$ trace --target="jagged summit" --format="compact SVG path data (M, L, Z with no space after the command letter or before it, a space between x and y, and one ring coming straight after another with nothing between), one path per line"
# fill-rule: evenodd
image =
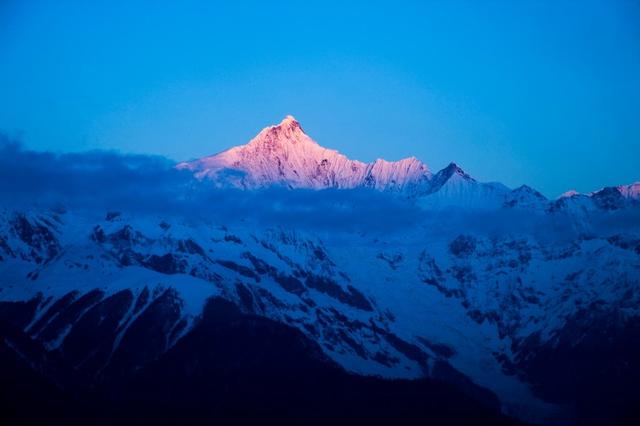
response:
M543 194L531 187L525 184L522 185L514 189L512 192L516 194L521 194L531 196L541 200L547 200L547 199Z
M474 179L455 163L451 162L448 166L441 170L433 176L431 188L431 193L439 190L446 185L453 185L458 180L460 184L476 183Z
M433 175L426 164L413 156L396 161L389 161L379 158L369 163L351 159L335 150L325 148L312 139L292 115L287 115L280 123L266 127L245 145L240 145L214 155L179 164L178 168L190 170L200 179L209 179L215 186L248 189L256 189L277 186L293 189L321 189L334 188L341 189L366 188L397 193L412 199L421 199L420 204L426 207L436 207L509 208L546 209L551 202L543 195L531 187L524 185L513 190L499 183L480 183L454 162ZM570 200L581 203L582 198L590 199L585 208L599 208L623 205L627 201L636 203L640 196L640 182L629 185L608 188L581 196L573 191L562 195L559 200ZM559 208L568 203L558 202L554 206Z
M287 115L279 124L266 127L253 139L248 144L273 141L287 141L292 143L307 142L316 143L308 137L304 138L306 135L299 122L291 115Z
M300 127L300 125L299 121L295 119L296 118L291 115L287 115L281 122L278 126L293 126Z
M620 193L625 197L631 199L640 200L640 182L635 182L628 185L618 186L617 188Z
M198 178L209 178L220 186L228 186L252 189L276 185L292 188L308 188L313 189L370 187L380 190L414 190L418 187L427 185L431 178L431 173L426 165L414 157L392 162L380 159L370 163L350 159L336 151L322 147L307 135L298 121L289 114L278 124L264 128L248 144L235 147L212 156L189 162L179 164L178 168L192 170Z
M469 179L474 180L471 176L464 171L459 165L454 162L452 162L440 172L449 177L456 175L457 175L465 179Z
M549 207L550 200L534 189L525 185L512 190L499 183L485 183L477 181L454 162L433 175L426 164L413 156L396 161L389 161L379 158L369 163L350 159L337 151L323 147L306 134L301 125L292 115L287 115L280 123L266 127L247 143L204 158L179 164L177 168L189 170L200 179L209 179L215 186L248 189L256 189L277 186L293 189L312 189L316 190L332 188L342 189L365 188L397 193L413 199L421 198L420 204L426 207L448 207L497 208L558 209L578 203L582 210L592 208L610 210L640 203L640 183L606 188L587 194L570 191L564 194Z
M581 195L579 192L573 189L571 189L561 194L558 198L559 199L570 198L572 197Z
M397 193L410 198L430 198L424 204L431 206L463 206L481 208L492 208L502 206L511 190L500 184L478 182L454 162L433 175L427 165L413 156L396 161L377 159L370 163L352 160L335 150L324 148L307 135L298 121L289 114L278 124L266 127L247 143L208 157L179 164L178 168L190 170L200 179L210 179L216 186L249 189L256 189L274 186L289 188L323 189L332 188L344 189L365 188Z
M522 208L532 210L543 210L547 205L549 200L541 193L527 185L521 185L513 190L505 196L505 200L502 207L515 208Z
M558 197L558 199L577 197L581 196L584 197L596 197L601 196L604 194L615 194L620 196L621 198L633 200L640 200L640 182L635 182L631 184L612 187L605 187L598 190L587 193L581 193L575 190L570 190L565 192Z

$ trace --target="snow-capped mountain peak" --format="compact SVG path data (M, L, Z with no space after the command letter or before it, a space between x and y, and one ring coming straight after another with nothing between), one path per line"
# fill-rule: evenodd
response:
M253 139L249 143L249 145L260 145L278 143L290 143L294 145L299 144L310 143L316 145L318 144L307 136L300 124L293 116L287 115L279 124L266 127Z
M475 179L454 162L433 175L425 163L412 156L396 161L389 161L379 158L369 163L350 159L336 150L325 148L312 139L293 116L287 115L280 123L263 128L254 138L244 145L240 145L211 156L178 164L177 168L191 171L198 179L211 181L214 186L247 189L258 189L277 186L293 189L310 189L319 190L331 188L342 189L366 188L399 194L404 197L417 201L420 206L431 209L458 207L478 209L514 208L541 211L567 208L581 212L596 209L613 210L639 203L640 197L640 182L616 187L609 187L587 194L569 191L552 202L539 192L526 185L512 190L501 184L480 182Z
M432 208L451 207L465 207L485 209L486 208L497 208L501 206L505 198L509 192L509 189L503 185L498 183L482 183L477 181L455 163L451 162L448 166L436 173L431 180L429 190L424 195L428 196L419 203L424 207Z
M577 191L572 189L561 194L558 198L558 199L569 198L580 195L581 194Z
M628 185L619 186L617 187L618 191L622 194L622 196L628 199L640 200L640 182L636 182Z
M275 126L270 126L273 127L288 127L301 128L300 123L291 115L287 115L281 122L279 125Z
M193 161L179 164L177 168L191 170L199 178L209 178L220 186L228 186L252 189L276 185L292 188L306 188L313 189L370 187L380 190L402 190L426 184L431 178L431 173L426 165L414 157L392 162L380 159L370 163L352 160L335 150L324 148L307 135L298 121L293 116L289 115L278 124L264 128L249 143L229 149L218 154Z
M445 181L449 180L453 177L457 177L461 178L465 180L469 180L474 181L474 179L462 169L459 165L452 161L449 165L439 172L437 176L438 176Z

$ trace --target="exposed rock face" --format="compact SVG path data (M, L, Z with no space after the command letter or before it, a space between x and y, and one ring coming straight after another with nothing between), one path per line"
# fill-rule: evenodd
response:
M43 262L46 245L36 250L12 227L17 213L6 212L0 237L5 241L0 269L3 278L0 296L0 317L41 347L47 358L58 359L82 377L72 379L86 384L95 380L117 389L118 383L171 353L182 341L198 331L210 298L225 298L244 315L263 318L290 327L314 344L323 359L361 375L380 375L390 378L429 378L447 382L475 400L489 403L495 394L504 409L526 419L562 418L562 406L579 407L579 418L603 419L614 411L626 412L636 391L633 379L639 372L633 342L640 303L640 235L632 224L614 233L592 226L589 236L571 228L555 231L553 223L566 223L568 211L534 210L526 220L536 222L534 234L526 230L485 232L477 223L478 215L441 217L413 228L367 234L340 231L326 242L310 230L224 226L159 217L93 215L97 223L69 210L48 225L43 220L50 212L20 212L29 224L42 223L41 235L54 235L59 254ZM519 218L528 210L517 203L541 198L525 187L517 192L516 205L500 207L495 217L513 213ZM596 210L611 219L625 216L633 205L619 209ZM599 389L619 387L626 396L610 400ZM594 400L599 400L599 412L589 412ZM610 369L593 368L606 362Z
M43 424L55 416L56 422L67 424L138 424L143 421L158 424L196 424L230 418L234 420L278 417L281 423L288 424L287 418L313 416L392 416L434 423L515 425L519 423L499 413L497 397L469 383L462 391L439 380L390 380L349 374L328 358L316 344L297 329L260 316L242 313L234 303L215 297L208 300L197 325L170 349L155 357L144 351L146 340L122 342L130 354L142 349L144 355L133 362L117 365L129 367L116 373L112 369L92 370L76 368L76 357L49 351L8 322L0 321L0 392L3 410L0 417L5 424ZM95 343L102 334L89 340ZM161 321L164 315L155 318Z

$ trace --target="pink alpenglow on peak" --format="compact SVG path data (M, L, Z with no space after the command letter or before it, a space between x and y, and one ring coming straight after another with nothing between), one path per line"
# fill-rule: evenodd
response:
M281 122L279 126L289 126L300 127L300 123L291 115L287 115Z
M558 199L569 198L579 195L581 194L575 190L572 189L565 192L558 197Z
M640 200L640 182L636 182L628 185L618 186L617 188L624 197L629 199Z
M624 199L633 200L640 200L640 182L636 182L631 184L612 187L605 187L595 191L588 193L588 197L601 196L604 194L608 194L612 193L616 194Z
M210 179L219 186L253 189L275 186L315 189L337 188L344 189L362 187L374 188L378 190L413 191L430 182L432 175L425 164L413 157L393 162L389 162L381 159L368 163L350 159L334 150L325 148L318 144L305 133L300 124L293 116L289 115L277 125L266 127L247 144L235 147L217 154L193 161L181 163L176 167L190 170L200 179Z

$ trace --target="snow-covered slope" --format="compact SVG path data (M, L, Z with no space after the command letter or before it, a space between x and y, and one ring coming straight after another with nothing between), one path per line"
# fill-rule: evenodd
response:
M549 210L557 210L561 209L572 212L577 217L584 217L595 211L614 211L640 207L640 183L636 183L613 187L606 187L596 191L586 194L582 194L575 191L567 191L549 205Z
M356 373L408 378L431 377L488 388L498 395L505 411L525 419L540 421L556 416L564 401L552 397L561 373L554 371L553 379L538 370L537 365L554 345L576 345L615 318L620 327L640 314L640 229L627 223L609 228L593 228L587 236L567 225L574 217L565 210L528 212L523 209L503 208L485 216L469 215L425 217L417 226L389 231L350 232L343 229L319 232L297 227L272 227L219 223L168 216L129 215L116 212L44 211L4 211L0 223L0 273L2 277L0 310L28 309L21 327L50 350L76 357L79 366L107 367L147 327L137 321L160 323L161 346L155 345L151 357L167 351L198 322L207 299L214 296L225 297L246 312L261 315L294 327L319 344L326 354L348 370ZM106 349L78 343L80 330L107 311L114 315ZM516 200L540 198L527 188L519 189ZM573 323L589 320L589 330L576 332ZM607 316L603 324L598 318L608 312L625 312L621 318ZM579 371L569 371L589 378L600 373ZM621 215L621 211L600 210L600 215ZM629 362L622 353L621 368Z
M452 208L492 209L499 208L504 202L510 189L499 183L480 183L465 172L455 163L452 163L435 175L427 192L418 194L417 199L419 205L426 209L445 208Z
M636 182L628 185L618 186L617 188L620 193L626 198L630 199L639 200L640 198L640 182Z
M317 344L324 355L352 373L395 378L433 378L447 382L475 396L486 397L487 388L499 398L504 411L529 421L562 423L571 411L586 413L596 400L608 416L637 388L640 323L640 206L638 184L607 188L586 195L570 193L551 201L527 185L511 190L498 183L479 183L454 163L434 175L415 157L395 162L362 163L321 147L308 137L294 119L288 116L281 124L264 129L251 143L177 167L191 171L211 190L208 209L155 209L107 210L91 202L53 209L37 205L4 208L0 213L0 320L7 320L53 353L96 378L118 368L125 358L134 369L148 364L173 348L201 322L207 301L214 297L227 299L248 315L260 316L289 326ZM224 196L226 209L237 204L244 214L212 214ZM209 179L216 186L252 189L245 192L210 189ZM336 191L292 191L297 188L332 189ZM261 206L251 218L247 206ZM291 190L265 190L272 186L283 186ZM611 388L623 390L609 397Z
M431 175L426 165L415 158L409 158L394 162L379 160L369 164L349 159L336 151L324 148L311 139L303 130L299 122L291 116L287 116L280 124L265 128L246 145L235 147L215 155L190 162L180 163L177 168L192 170L199 178L208 178L220 185L254 189L277 185L293 188L309 188L313 189L369 187L381 190L398 190L428 182Z
M518 192L511 194L509 189L500 183L482 183L477 181L460 168L457 164L453 163L433 175L425 164L414 157L392 162L381 159L368 163L352 160L334 150L327 149L319 145L304 132L299 122L288 115L280 124L265 128L246 145L238 146L212 156L178 164L179 169L192 171L197 178L210 180L216 187L230 187L246 189L256 189L274 186L281 186L293 189L303 188L318 189L336 188L340 189L369 188L385 192L392 192L416 200L419 205L429 209L456 208L492 209L512 204Z
M548 204L548 199L538 191L526 185L522 185L509 193L505 196L504 207L524 209L535 210L545 209Z

